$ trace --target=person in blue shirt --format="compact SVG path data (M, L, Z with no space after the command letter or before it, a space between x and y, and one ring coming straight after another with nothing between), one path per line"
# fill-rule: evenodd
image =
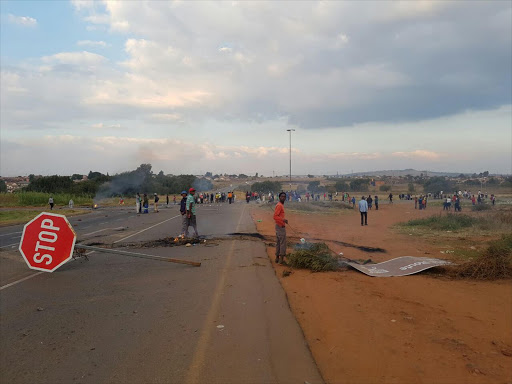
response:
M362 196L362 197L358 204L361 217L361 226L365 225L369 225L367 223L367 221L368 204L364 196ZM363 217L364 219L364 225L363 222Z

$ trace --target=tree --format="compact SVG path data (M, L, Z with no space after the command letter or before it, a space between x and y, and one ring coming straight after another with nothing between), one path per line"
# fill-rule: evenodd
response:
M83 175L79 174L74 174L71 176L71 180L81 180L83 179Z
M339 181L335 183L335 187L336 191L341 192L345 192L350 190L350 189L349 185L345 182Z
M413 183L409 183L408 186L408 192L411 193L415 192L415 188Z
M429 193L437 193L441 191L446 192L452 192L454 189L454 184L452 181L448 180L444 177L433 177L424 182L424 192Z
M4 180L0 180L0 193L6 193L7 191L7 186Z
M385 192L389 191L391 190L391 186L389 185L383 185L379 187L379 190Z
M314 178L314 175L308 174L307 177L310 178Z
M206 172L205 174L205 178L206 177L212 178L213 175L212 172Z
M357 192L361 191L360 192L368 191L368 187L370 180L368 179L355 179L350 182L350 187L351 191Z
M309 191L314 192L318 189L320 185L320 181L311 181L313 182L309 182L307 188Z

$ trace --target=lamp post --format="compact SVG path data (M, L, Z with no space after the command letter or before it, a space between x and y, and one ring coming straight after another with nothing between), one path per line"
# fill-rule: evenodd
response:
M291 149L292 151L291 142L291 135L292 131L295 131L295 129L287 129L287 130L289 133L289 141L290 145L289 154L289 158L290 168L289 172L290 190L290 194L291 192L291 174L292 166L291 153L292 155Z

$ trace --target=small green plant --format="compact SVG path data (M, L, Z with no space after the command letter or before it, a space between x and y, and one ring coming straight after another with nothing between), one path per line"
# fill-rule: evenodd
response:
M389 191L391 190L391 186L389 185L383 185L379 187L379 190L385 192Z
M314 272L327 271L334 271L339 268L337 259L331 255L331 251L325 243L313 243L303 249L300 249L288 255L287 259L289 264L294 268L308 269Z

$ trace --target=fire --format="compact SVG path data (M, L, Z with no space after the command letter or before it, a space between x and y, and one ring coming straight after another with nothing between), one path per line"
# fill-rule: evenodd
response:
M95 209L99 206L97 204L94 204L93 208Z

